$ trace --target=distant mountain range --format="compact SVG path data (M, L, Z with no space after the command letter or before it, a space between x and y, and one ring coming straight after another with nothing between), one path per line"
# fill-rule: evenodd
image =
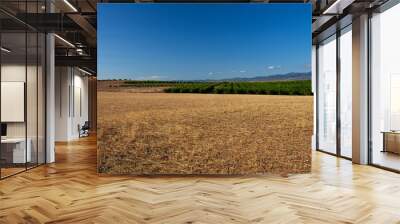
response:
M248 78L239 77L235 78L216 80L219 81L238 82L253 82L272 81L284 81L303 80L311 80L311 72L302 73L292 72L291 73L266 76L259 76Z
M311 80L311 72L303 72L305 73L297 72L293 72L285 74L280 74L264 76L246 77L238 77L226 79L212 79L190 80L170 80L167 82L175 82L173 81L180 82L212 82L259 82L280 81L285 81L306 80ZM123 80L128 81L128 78ZM152 81L159 81L157 80L149 80ZM146 81L144 80L139 80L142 81ZM121 80L123 79L118 79ZM103 80L106 81L108 80Z

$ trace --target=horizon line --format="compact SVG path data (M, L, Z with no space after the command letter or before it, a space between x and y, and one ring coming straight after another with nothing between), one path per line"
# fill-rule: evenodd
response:
M121 78L103 79L99 79L99 77L104 77L104 75L98 75L98 80L122 80L141 81L219 81L237 79L252 79L262 77L282 76L293 74L310 74L312 73L311 69L310 71L298 72L279 73L275 74L267 75L257 75L249 77L242 77L238 76L230 78L210 79L211 78L201 79L169 79L171 80L165 79L158 79L156 78L152 79L151 76L155 77L158 75L149 75L150 78L144 79ZM140 76L143 77L145 76ZM158 76L161 77L163 76Z

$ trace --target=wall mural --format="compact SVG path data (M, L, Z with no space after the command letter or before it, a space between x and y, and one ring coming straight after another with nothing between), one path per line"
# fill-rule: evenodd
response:
M300 173L311 172L311 140L313 124L313 102L311 86L311 4L127 4L98 4L98 27L98 172L110 174L229 174Z

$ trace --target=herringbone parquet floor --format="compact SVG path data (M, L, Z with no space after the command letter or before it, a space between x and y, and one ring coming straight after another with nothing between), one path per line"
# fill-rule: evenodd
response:
M22 174L0 181L0 223L158 223L334 223L369 223L373 224L400 223L400 175L371 167L354 165L348 161L320 153L313 153L313 173L283 177L271 175L248 177L137 177L101 177L96 174L96 149L94 137L77 142L57 145L57 163L40 167Z

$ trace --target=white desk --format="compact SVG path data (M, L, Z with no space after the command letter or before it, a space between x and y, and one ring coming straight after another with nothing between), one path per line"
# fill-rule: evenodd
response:
M25 138L4 138L6 139L1 139L2 148L3 147L13 147L12 150L13 151L12 156L12 163L20 163L31 162L31 156L32 158L31 149L32 142L30 138L27 139L27 143L26 152L25 151Z

